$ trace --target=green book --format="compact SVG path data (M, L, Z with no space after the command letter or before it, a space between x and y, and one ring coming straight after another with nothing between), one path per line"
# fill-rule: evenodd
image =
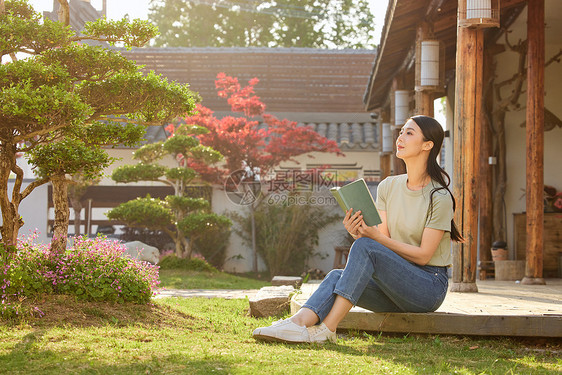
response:
M361 210L365 223L369 226L373 226L382 223L380 216L376 208L374 200L363 178L362 178L340 187L334 187L330 189L335 198L344 212L353 207L353 213Z

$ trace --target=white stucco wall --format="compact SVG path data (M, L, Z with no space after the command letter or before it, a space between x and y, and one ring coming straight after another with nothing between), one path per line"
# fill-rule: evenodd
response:
M19 213L24 221L24 225L19 232L19 236L29 236L36 232L37 234L37 243L48 243L50 240L47 235L47 218L48 212L47 189L47 185L45 184L34 189L32 193L21 202L19 209ZM25 179L22 186L21 190L23 190L34 180L30 179ZM13 181L10 181L8 187L9 196L13 189ZM0 216L0 223L2 222L2 218Z

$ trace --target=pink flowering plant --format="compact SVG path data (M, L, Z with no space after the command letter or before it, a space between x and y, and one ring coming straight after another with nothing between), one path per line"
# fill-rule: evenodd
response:
M18 245L8 249L0 249L1 256L0 263L0 316L9 318L20 313L21 301L26 298L46 294L62 294L73 295L80 299L88 301L129 302L143 304L149 302L158 283L158 266L126 257L124 246L117 241L112 241L100 236L94 239L80 237L74 238L74 244L63 253L51 253L49 246L33 244L31 240L19 240Z

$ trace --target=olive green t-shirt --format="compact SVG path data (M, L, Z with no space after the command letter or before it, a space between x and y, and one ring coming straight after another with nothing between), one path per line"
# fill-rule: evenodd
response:
M429 207L431 190L440 186L436 181L432 181L422 189L417 191L410 190L407 186L407 174L387 177L378 185L377 192L376 206L381 211L386 211L388 229L392 239L415 246L420 246L423 232L426 227L446 231L428 265L437 266L448 266L452 263L450 231L453 214L453 204L451 194L445 189L436 191L433 195L432 209Z

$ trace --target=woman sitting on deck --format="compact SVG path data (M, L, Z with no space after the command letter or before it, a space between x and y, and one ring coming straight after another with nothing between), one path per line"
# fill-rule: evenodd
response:
M435 119L425 116L414 116L403 125L396 143L397 149L396 156L405 161L407 174L388 177L378 185L376 202L382 221L380 225L370 227L365 224L359 211L347 210L343 223L347 231L356 239L351 248L345 268L332 270L298 312L290 318L276 322L271 326L258 328L252 333L255 339L295 343L336 341L336 327L354 305L376 312L433 312L443 303L448 287L447 267L451 265L451 240L460 241L464 240L452 220L456 202L448 188L450 177L436 162L445 135L442 128Z

